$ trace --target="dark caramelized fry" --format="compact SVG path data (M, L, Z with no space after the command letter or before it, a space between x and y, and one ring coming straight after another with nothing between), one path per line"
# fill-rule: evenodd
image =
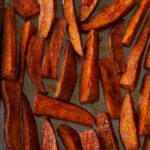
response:
M149 44L147 55L145 59L144 69L145 68L146 69L150 69L150 46Z
M142 150L149 150L150 148L150 135L146 135L145 138L144 145Z

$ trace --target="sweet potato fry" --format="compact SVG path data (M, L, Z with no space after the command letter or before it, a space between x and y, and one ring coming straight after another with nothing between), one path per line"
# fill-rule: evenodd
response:
M81 56L85 55L83 54L82 41L79 30L77 20L76 12L74 4L74 1L72 0L62 0L63 6L64 15L66 20L68 24L68 30L70 38L70 39L75 50L80 56Z
M146 69L150 69L150 46L149 44L147 55L145 61L144 68Z
M79 135L74 129L66 125L62 124L57 128L57 131L59 135L59 136L61 139L66 149L67 150L82 150L82 146Z
M80 25L80 30L84 32L88 31L92 29L101 29L109 26L116 22L122 17L128 13L129 13L131 9L135 6L135 1L133 0L115 0L111 5L106 8L101 12L94 17L90 20L89 21L84 23Z
M52 26L54 22L56 14L56 0L40 0L40 10L39 25L39 37L47 38L52 28Z
M132 91L136 88L140 72L141 68L141 63L147 42L149 37L150 29L150 14L149 14L146 21L144 26L136 42L128 59L127 64L127 71L123 73L120 79L120 82L121 86L131 91Z
M43 95L38 93L35 94L34 103L34 114L37 115L47 115L52 117L58 119L69 121L81 124L86 126L91 127L93 126L94 119L92 115L82 108L78 106L71 104L59 101Z
M59 58L61 51L64 38L66 30L67 23L66 22L64 19L56 19L52 35L47 47L43 62L42 67L42 76L44 77L56 79L57 77L57 73Z
M17 55L16 38L15 20L15 18L14 7L10 6L8 6L4 11L4 17L3 34L2 51L1 70L2 78L9 81L15 81L16 79L16 69Z
M56 99L60 99L62 100L69 101L71 99L75 86L77 78L77 64L74 51L73 50L72 43L71 45L70 41L67 41L67 44L64 58L63 63L63 64L60 76L58 80L56 91Z
M117 73L114 62L112 59L104 59L99 61L100 73L102 85L105 99L107 110L112 119L120 118L121 106L122 106L121 89L119 83L119 79Z
M19 62L19 66L18 77L18 81L20 84L21 82L22 88L24 83L24 79L25 63L26 57L28 49L28 47L30 40L32 36L33 35L37 32L37 28L29 21L25 23L24 23L22 27L21 34L21 42L20 47Z
M143 81L143 85L140 95L138 102L138 122L139 134L142 135L146 135L150 134L150 108L149 110L150 102L150 74L149 74L145 76Z
M123 37L122 43L127 46L130 46L140 26L144 17L144 16L150 5L150 1L148 0L141 0L141 2L138 9L136 10L129 23L129 24L126 29Z
M3 81L1 82L2 90L2 98L4 105L5 110L4 119L4 133L5 143L8 150L22 150L21 130L21 90L22 92L21 86L20 84L16 82Z
M79 21L82 22L86 20L92 13L96 7L98 3L99 0L82 0L79 12Z
M120 132L121 138L126 149L135 149L140 147L140 144L138 134L137 128L136 126L135 113L133 101L130 93L127 93L126 98L125 96L124 101L122 107L120 121Z
M13 3L18 14L20 15L25 19L29 19L39 14L40 10L40 9L39 5L36 0L13 0Z
M44 125L43 129L43 133L42 146L41 150L57 150L59 149L58 146L55 133L52 126L49 118L45 116L44 118L44 122L43 125Z
M96 130L91 129L86 131L80 132L79 136L80 134L80 139L82 144L83 150L102 150L102 146L100 145L99 140L95 131Z
M41 65L43 53L44 48L45 44L45 39L43 38L32 37L30 41L27 55L26 60L27 70L31 80L35 86L37 90L42 91L40 92L46 93L46 91L43 84L41 76Z
M114 131L113 128L111 121L109 117L106 113L102 113L96 116L96 124L100 138L100 139L102 143L102 147L103 145L104 150L119 150L118 142Z
M150 135L146 135L145 137L144 146L143 144L143 149L141 150L149 150L150 148Z
M122 32L123 28L124 20L119 21L114 27L113 27L108 36L108 49L109 55L112 59L113 57L114 62L115 62L118 73L122 73L126 71L126 64L124 60L124 56L122 44Z

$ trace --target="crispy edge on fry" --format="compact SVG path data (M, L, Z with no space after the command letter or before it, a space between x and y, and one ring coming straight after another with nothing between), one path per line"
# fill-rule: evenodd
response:
M150 46L149 44L147 55L145 60L144 67L146 69L150 69Z
M143 148L142 150L149 150L150 148L150 135L146 135L145 138Z

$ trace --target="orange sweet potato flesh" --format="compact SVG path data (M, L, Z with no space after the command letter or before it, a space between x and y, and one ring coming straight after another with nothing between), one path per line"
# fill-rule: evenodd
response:
M50 119L46 116L44 117L43 130L43 136L41 150L59 150L57 142L55 133L51 124Z
M2 51L1 68L1 73L2 79L4 79L10 81L15 81L16 79L16 72L17 54L16 37L15 20L15 16L14 7L10 6L8 6L8 7L4 9L4 16L3 33Z
M66 22L67 20L68 26L68 30L70 38L71 41L75 51L81 56L85 55L83 53L82 42L79 30L78 25L77 19L76 12L74 4L74 1L72 0L62 0L63 10L65 18Z
M149 36L150 30L150 14L149 14L146 21L144 26L134 46L128 59L127 64L127 68L126 72L123 73L120 79L120 82L121 86L131 91L134 91L135 87L136 88L139 77L140 72L141 68L141 63L146 46Z
M56 19L52 35L47 47L46 50L42 66L42 76L48 78L56 79L57 78L57 74L59 58L61 51L64 38L66 30L67 24L65 20L63 19Z
M133 0L113 0L115 1L101 12L94 17L90 20L80 25L80 30L84 32L86 32L92 29L101 29L109 26L113 24L128 13L129 13L131 9L135 6L135 1Z
M122 107L120 121L120 135L124 145L126 149L136 149L140 147L140 144L138 134L137 128L136 126L135 113L133 101L130 93L127 93L126 98L125 96L124 101Z
M79 21L82 22L86 20L87 20L87 19L92 13L96 7L98 3L99 0L82 0L81 5L79 11Z
M143 149L141 150L149 150L150 148L150 135L146 135L145 137L144 146L143 144Z
M50 116L57 119L73 122L86 126L91 127L93 126L94 119L92 115L82 108L78 106L71 104L59 101L49 97L43 95L38 93L36 93L34 99L34 114L37 115L45 115Z
M124 60L124 56L122 44L122 32L123 28L124 20L122 20L118 22L112 29L109 33L108 38L108 52L110 57L113 58L114 61L116 65L117 71L118 73L122 73L126 71L126 64Z
M60 99L62 100L69 101L71 98L76 84L77 78L77 64L75 56L75 52L74 51L71 43L69 42L71 41L67 41L65 54L64 57L62 68L59 79L58 80L56 91L56 99Z
M118 142L114 131L113 128L111 121L109 117L106 113L102 113L96 116L96 126L98 130L99 136L104 150L119 150Z
M27 22L22 25L21 36L20 48L19 61L19 65L18 78L18 82L23 85L22 86L23 88L24 80L25 64L26 57L28 49L28 47L30 40L32 36L33 35L37 32L37 28L29 21Z
M130 46L132 42L133 41L136 34L141 24L146 12L148 9L150 5L150 1L148 0L141 0L141 2L138 9L136 10L131 19L125 31L123 38L122 43L127 46Z
M106 103L107 110L111 118L115 119L120 118L121 106L122 106L121 89L119 83L119 79L117 73L114 62L112 59L104 59L99 61L100 73L102 85L105 99L105 103Z
M38 90L44 93L46 93L46 91L43 84L42 80L41 71L41 66L43 53L45 45L45 39L43 38L33 37L33 35L30 41L27 55L26 60L27 70L29 75L32 82L36 88Z
M36 0L13 0L13 3L18 14L24 18L25 19L29 19L39 14L40 10L39 4L38 4Z
M149 44L147 55L145 59L144 68L146 69L150 69L150 46Z
M5 143L8 150L22 150L21 130L21 93L22 89L20 84L16 82L3 81L1 82L2 94L2 98L4 105L5 110L4 119L4 133Z
M82 146L79 135L74 129L66 125L62 124L57 128L57 130L58 134L62 141L64 145L66 150L82 150Z
M56 0L40 0L40 10L39 25L39 37L47 38L52 28L52 26L54 22L56 14Z

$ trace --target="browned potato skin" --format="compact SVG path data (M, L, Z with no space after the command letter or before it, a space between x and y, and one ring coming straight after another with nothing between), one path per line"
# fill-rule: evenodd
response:
M10 81L15 81L16 79L16 71L17 55L16 38L15 20L15 15L14 8L13 6L9 6L4 9L4 16L3 33L2 51L1 67L2 79L4 79Z
M21 86L20 84L16 82L3 81L1 82L2 94L2 98L4 105L5 110L4 119L4 133L5 143L8 150L22 150L21 130L21 89L22 91Z
M62 46L66 30L67 24L65 20L63 19L56 19L52 35L47 47L44 58L42 66L42 76L48 78L56 79L57 77L57 73L59 58L62 48Z
M123 28L124 20L122 20L118 22L112 29L109 33L108 38L108 43L107 41L108 47L108 52L110 57L113 58L114 62L115 62L118 73L122 73L126 71L126 64L124 60L124 56L122 44L122 32Z
M27 55L26 60L27 70L29 75L32 82L36 88L38 90L44 93L47 93L45 89L42 81L41 70L41 66L43 54L44 49L45 45L45 39L43 38L33 37L33 35L30 41Z
M56 14L56 0L40 0L40 10L39 25L39 37L47 38L52 28L52 26L54 22Z
M150 1L148 0L141 0L141 2L138 9L136 10L131 19L128 26L127 27L124 34L122 42L123 44L129 47L134 39L135 36L141 24L146 12L148 9L150 5Z
M121 89L119 84L119 80L116 69L113 59L109 58L111 59L104 59L99 61L100 74L101 78L102 85L105 99L107 110L111 118L114 119L120 118L121 107L122 105Z
M120 130L119 128L120 132L121 138L125 147L125 149L129 149L130 150L139 148L140 146L139 138L137 128L136 126L135 113L133 101L130 93L127 93L126 98L125 96L124 101L122 107L120 121Z
M64 145L66 150L82 150L82 146L79 135L74 129L66 125L62 124L57 128L57 130L58 134L62 141Z
M141 150L149 150L150 148L150 135L146 135L145 137L144 146L143 144L143 149Z
M62 0L63 9L65 18L66 22L67 20L68 26L68 30L71 42L73 46L75 51L81 56L85 55L83 53L82 42L79 30L78 25L77 19L76 12L74 4L74 1L72 0Z
M43 127L44 125L43 129L43 133L42 146L41 150L59 150L57 142L55 133L51 124L50 119L46 116L45 115L44 120Z
M134 46L128 59L127 64L127 71L123 73L120 79L120 82L121 86L131 91L134 91L137 85L137 83L138 81L141 68L141 63L147 42L149 37L150 29L150 14L149 14L146 21L144 26Z
M84 32L86 32L92 29L101 29L109 26L113 24L128 13L129 13L131 9L135 6L135 1L133 0L114 0L114 1L111 5L106 8L101 12L94 17L90 20L80 25L80 30Z
M24 79L25 63L26 57L28 49L28 47L30 40L32 36L32 35L36 34L37 30L37 28L29 21L27 22L22 25L21 36L20 50L19 59L19 66L18 77L18 81L22 86L22 88L24 83Z
M150 46L149 44L147 55L145 61L144 68L146 69L150 69Z
M45 115L50 116L57 119L69 121L77 123L85 126L92 127L93 125L94 119L92 115L82 108L78 106L71 104L59 101L43 95L38 93L36 93L34 99L34 114L37 115Z
M57 83L56 94L56 99L62 99L60 100L70 101L71 98L74 90L77 79L77 64L75 56L75 52L74 51L71 43L69 42L71 41L67 41L65 55L64 57L63 64L60 76Z
M29 102L27 98L24 94L22 94L23 104L23 119L24 135L24 144L25 150L40 150L39 142L38 137L38 132L36 122L34 118L34 116L31 109Z
M114 131L113 128L111 121L108 115L104 112L96 116L96 124L100 138L102 145L104 150L119 150L118 142Z

